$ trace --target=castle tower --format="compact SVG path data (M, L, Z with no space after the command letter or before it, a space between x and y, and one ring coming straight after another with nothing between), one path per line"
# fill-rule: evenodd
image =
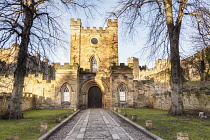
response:
M113 63L118 64L118 21L117 19L113 20L113 21L109 19L107 23L108 27L107 26L104 30L101 26L98 30L94 26L91 30L90 27L85 28L81 27L82 24L80 19L75 20L71 18L71 38L70 36L71 43L70 62L71 66L74 63L78 63L80 67L84 69L88 69L92 72L104 72L108 71L108 69Z

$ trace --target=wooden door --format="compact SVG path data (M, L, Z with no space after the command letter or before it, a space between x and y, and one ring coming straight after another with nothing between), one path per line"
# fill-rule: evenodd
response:
M102 106L102 94L100 88L96 86L94 86L90 88L88 92L88 108L101 108Z

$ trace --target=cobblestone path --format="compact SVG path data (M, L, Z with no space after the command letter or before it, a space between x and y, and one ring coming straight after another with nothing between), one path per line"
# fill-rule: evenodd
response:
M128 124L129 125L124 124L127 122L121 120L114 114L111 111L102 109L86 109L88 110L83 110L58 131L49 138L48 140L84 140L82 139L89 140L153 140L135 128ZM125 131L128 130L130 131Z

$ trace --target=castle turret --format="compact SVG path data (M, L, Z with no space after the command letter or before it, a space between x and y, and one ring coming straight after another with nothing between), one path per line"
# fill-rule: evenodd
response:
M134 79L138 79L139 77L139 70L140 72L139 66L139 62L138 58L133 57L129 57L131 58L128 58L128 65L132 67L133 69L133 71Z
M73 65L73 63L77 63L80 64L80 55L81 39L81 28L82 22L81 24L81 19L77 19L76 21L73 19L71 19L70 23L71 37L70 35L71 44L70 51L71 49L70 56L70 64Z
M112 63L114 63L118 65L118 19L113 19L115 20L108 19L107 26L108 26L107 30L109 31L109 36L111 37L109 41L110 51L110 55L113 56L112 60L109 61Z
M118 27L118 19L114 19L114 21L113 21L110 19L108 19L107 26L110 27Z
M34 56L38 59L40 59L40 54L39 53L35 53Z

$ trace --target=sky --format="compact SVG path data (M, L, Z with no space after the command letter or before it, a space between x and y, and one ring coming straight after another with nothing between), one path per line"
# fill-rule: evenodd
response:
M142 53L142 49L147 46L147 41L149 30L148 28L143 27L138 28L134 35L132 36L125 36L124 33L123 29L124 25L122 25L121 20L119 17L118 28L118 45L119 63L123 63L127 64L127 58L132 57L140 58L139 59L139 63L141 66L146 65L150 68L154 67L155 61L155 59L162 59L160 58L148 59L148 52L146 52ZM62 19L61 21L63 24L64 29L67 35L68 40L70 43L70 19L73 18L75 19L80 18L82 22L82 26L85 27L106 27L105 19L109 16L109 12L113 11L113 10L116 5L117 0L112 0L100 1L103 3L101 3L96 0L95 1L97 5L98 3L97 11L92 12L92 17L87 17L87 16L82 10L78 10L78 11L71 14L67 12L61 13L62 15ZM59 50L56 55L60 57L58 58L56 57L53 61L57 63L69 63L70 44L69 42L69 46L65 47L69 50ZM182 47L188 49L181 49L182 53L186 53L186 51L193 51L188 47ZM186 43L185 41L183 46L188 46L193 45L190 43Z

